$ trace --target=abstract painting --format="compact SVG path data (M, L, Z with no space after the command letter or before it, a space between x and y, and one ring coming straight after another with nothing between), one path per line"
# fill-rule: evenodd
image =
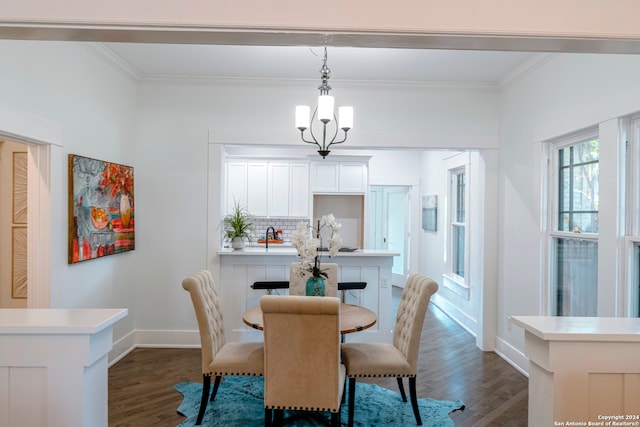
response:
M134 171L133 167L70 154L68 158L69 174L69 201L68 262L72 264L128 251L135 249L134 181Z

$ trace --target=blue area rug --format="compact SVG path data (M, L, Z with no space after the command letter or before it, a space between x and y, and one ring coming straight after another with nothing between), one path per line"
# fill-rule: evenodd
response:
M263 386L263 377L226 377L220 386L214 402L208 403L202 426L234 426L241 427L264 426ZM415 426L415 419L410 402L403 403L399 393L374 385L356 382L355 426ZM422 397L418 402L424 427L446 427L455 426L448 413L464 408L462 401L440 401ZM194 426L198 413L202 388L200 383L185 382L174 385L175 389L185 396L177 411L188 418L178 427ZM312 419L296 421L287 425L298 426L312 426L323 425ZM342 406L341 422L346 426L348 418L347 403Z

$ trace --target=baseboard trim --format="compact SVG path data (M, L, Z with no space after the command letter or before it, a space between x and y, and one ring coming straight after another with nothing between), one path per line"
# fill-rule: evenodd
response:
M200 348L200 340L199 331L171 331L149 330L134 330L113 344L113 348L109 353L109 368L116 363L136 348Z
M521 373L528 378L529 359L520 351L510 344L500 338L496 337L496 344L495 353Z
M200 340L199 331L171 331L149 330L135 330L114 343L112 349L109 353L109 368L122 359L136 348L200 348ZM521 373L528 377L529 360L523 353L501 338L496 338L496 344L494 352ZM475 327L475 322L466 315L459 316L467 321L462 323L459 318L451 313L465 314L445 300L432 298L432 302L450 318L475 337L475 333L470 329Z
M477 322L466 313L444 298L437 295L432 295L431 302L470 334L474 337L476 337Z
M135 335L135 331L131 331L131 332L113 343L112 349L109 353L108 358L108 366L110 367L126 356L128 354L135 349L136 345Z
M525 376L528 377L529 359L519 350L501 338L496 337L495 342L495 347L493 351L500 357ZM477 322L469 317L468 315L444 298L434 295L431 302L450 318L474 337L476 337L475 330L477 326Z

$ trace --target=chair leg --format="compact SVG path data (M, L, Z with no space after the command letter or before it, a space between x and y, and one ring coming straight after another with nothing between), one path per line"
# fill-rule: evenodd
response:
M265 427L270 427L272 424L272 410L269 408L265 408Z
M354 423L354 414L355 396L356 382L356 378L349 378L349 392L348 415L348 427L353 427Z
M341 405L345 403L346 399L347 389L347 377L345 377L345 382L342 395L341 404Z
M213 402L216 396L218 389L220 383L222 378L221 376L216 376L212 393L210 399L211 402Z
M406 396L403 384L403 380L402 377L397 377L397 381L399 389L403 402L407 402Z
M274 415L273 419L274 419L273 425L278 426L283 426L284 424L284 409L274 409Z
M416 377L409 377L409 385L411 402L416 420L418 426L422 425L421 417L420 414L417 401L416 386Z
M340 427L340 413L339 411L334 413L332 411L331 415L331 426L334 427Z
M209 395L210 387L210 383L211 377L208 375L203 375L203 385L201 399L200 407L198 415L196 422L196 425L201 425L204 415L206 408Z

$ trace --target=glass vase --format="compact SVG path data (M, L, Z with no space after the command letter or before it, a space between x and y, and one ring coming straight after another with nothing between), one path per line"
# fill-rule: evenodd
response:
M313 277L309 277L306 283L306 296L325 296L325 282L324 278L320 277L315 277L311 276Z

